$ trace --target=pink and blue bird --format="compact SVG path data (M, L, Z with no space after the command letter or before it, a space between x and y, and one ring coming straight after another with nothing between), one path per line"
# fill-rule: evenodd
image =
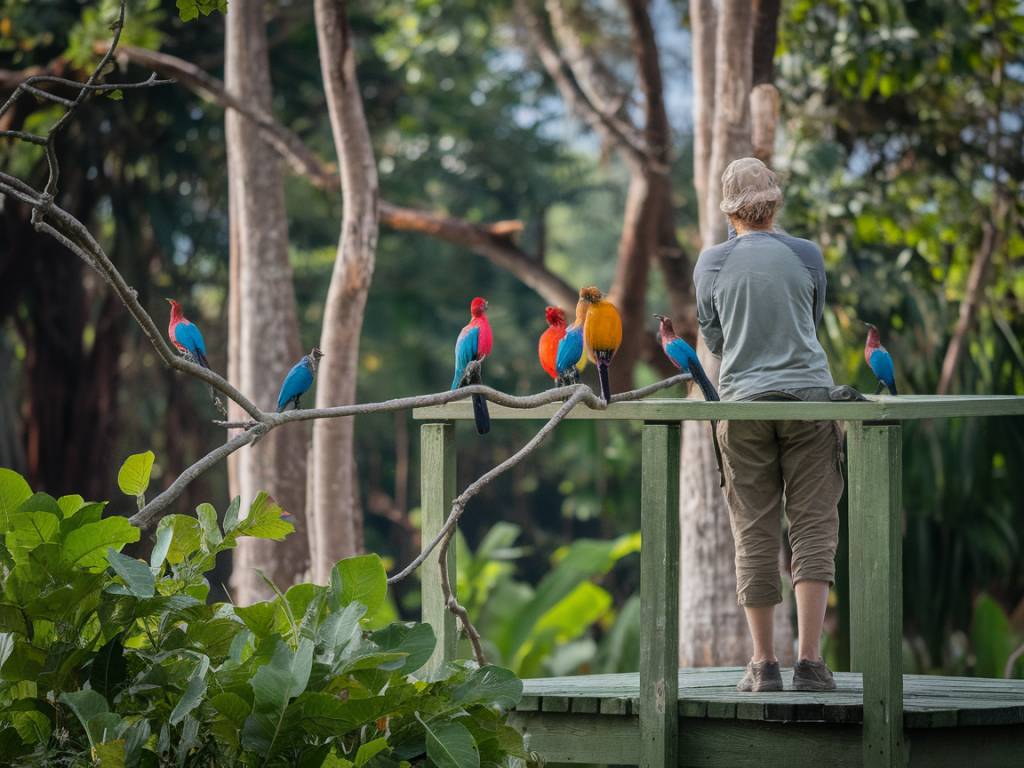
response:
M463 386L482 383L481 365L470 366L471 361L482 362L491 351L493 338L491 328L486 313L488 302L479 296L471 301L471 320L461 331L455 344L455 369L451 389L455 390ZM481 395L473 395L472 399L476 428L479 435L487 434L490 429L490 420L486 398Z
M880 342L880 336L878 328L872 324L865 323L868 329L868 333L864 353L866 361L878 381L878 386L875 393L877 396L885 387L894 396L898 394L895 382L894 364L891 355Z
M202 367L209 368L206 353L206 347L202 334L197 326L186 318L179 303L172 299L166 299L170 305L171 311L168 329L168 336L173 345L183 354Z
M293 366L284 378L278 398L277 405L278 412L282 412L289 404L294 403L295 410L300 407L300 398L312 387L319 361L324 355L317 347L313 347L310 353L302 358L297 364Z
M655 314L654 316L659 320L659 341L665 354L674 365L684 373L690 373L701 390L706 401L719 401L720 399L716 389L705 372L693 347L675 333L671 319L665 316Z

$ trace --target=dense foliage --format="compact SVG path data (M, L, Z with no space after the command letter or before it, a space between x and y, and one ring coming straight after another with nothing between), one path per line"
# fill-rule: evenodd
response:
M52 497L31 491L24 478L10 470L0 468L0 582L0 761L9 766L272 766L396 768L429 761L440 768L478 768L503 764L508 756L525 756L520 735L503 721L521 695L522 683L506 669L455 663L426 678L416 676L434 651L435 638L428 624L380 622L387 578L379 557L370 555L339 561L328 585L298 584L272 600L243 607L209 600L208 574L218 554L233 548L242 536L282 539L293 527L267 495L259 494L243 519L237 498L220 516L211 504L201 504L194 515L171 515L161 519L147 563L121 551L141 537L123 516L104 516L105 503L90 503L77 496ZM125 463L118 482L132 496L144 494L153 455L139 455Z

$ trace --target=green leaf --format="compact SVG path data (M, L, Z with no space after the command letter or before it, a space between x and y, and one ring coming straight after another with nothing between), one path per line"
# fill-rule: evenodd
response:
M122 636L118 634L101 648L91 662L89 678L92 689L100 693L105 697L112 700L114 696L123 685L127 677L127 662L124 655L124 647L122 641Z
M254 696L253 712L246 720L242 735L242 743L246 748L260 752L267 759L274 755L280 740L285 714L289 701L303 692L308 682L312 666L313 642L303 638L294 654L285 643L278 641L271 660L256 671L250 683Z
M41 511L19 512L13 517L13 524L6 536L6 546L16 564L27 562L29 553L41 544L57 541L59 537L60 519L52 513Z
M23 742L28 744L41 743L46 743L49 739L52 732L52 724L50 719L40 711L18 711L10 713L10 720Z
M92 735L89 731L89 723L99 715L110 713L106 699L95 690L81 690L72 692L65 692L60 695L59 701L70 708L92 739Z
M200 703L207 688L206 675L210 665L210 660L204 654L189 680L181 697L169 716L170 725L175 726L183 720L185 716L194 710Z
M122 89L112 89L103 93L108 98L114 101L120 101L124 99L124 94Z
M217 695L210 699L210 704L220 714L240 729L251 712L252 708L248 702L236 693L224 692Z
M71 517L76 512L85 505L84 498L78 495L66 495L58 498L57 503L65 518Z
M107 554L108 547L119 551L124 545L138 541L140 536L139 529L133 526L126 518L117 516L107 518L98 522L85 525L69 533L64 543L63 552L63 559L69 565L91 571L101 571L108 566Z
M97 768L125 768L126 764L125 745L124 739L115 739L96 744L93 749L93 755Z
M155 596L155 579L152 571L148 565L142 561L117 552L113 548L108 548L107 555L108 560L115 573L122 578L131 594L141 598L149 598Z
M127 495L135 497L143 495L148 488L155 455L151 450L145 452L131 455L123 463L118 473L118 484L121 491Z
M971 642L976 659L974 674L981 677L1002 678L1007 660L1014 647L1007 616L999 604L984 592L976 599L971 627Z
M385 600L387 588L387 577L385 567L379 556L374 553L340 560L332 571L332 590L341 606L357 601L367 607L368 620L379 609Z
M166 560L174 565L179 564L199 549L202 539L202 530L197 518L173 513L162 518L158 526L157 539L160 543L161 529L171 529L171 540L166 553Z
M480 768L480 755L474 739L466 727L456 721L437 723L429 723L423 720L417 712L417 717L425 729L427 756L438 768Z
M517 705L522 696L523 684L510 670L492 665L487 665L474 671L466 681L456 687L452 693L453 700L467 707L476 704L496 704L506 709L511 709Z
M278 607L276 600L251 604L253 605L234 608L235 613L253 633L258 638L266 638L274 631L274 620Z
M238 525L238 515L240 508L241 500L239 496L235 496L232 500L224 515L222 523L223 531L227 533L233 530Z
M10 526L10 519L16 509L32 495L31 488L21 475L10 469L0 467L0 532L8 530Z
M173 538L174 531L172 526L162 524L163 518L157 529L155 543L150 558L150 567L154 569L159 569L162 565L166 558Z
M214 507L208 503L201 503L196 510L198 519L206 541L211 550L215 549L222 541L223 537L218 524L217 513Z
M265 492L260 492L250 507L248 514L244 520L240 521L226 537L226 543L230 542L228 546L233 546L238 537L246 536L280 541L294 531L294 525L281 517L284 513L283 509Z
M432 628L429 624L415 623L395 623L372 634L371 639L384 651L400 652L408 654L404 664L399 671L403 674L413 674L428 661L436 646L436 639Z
M360 746L356 754L355 761L356 768L361 768L371 759L389 746L387 737L381 737L365 743Z
M14 633L24 635L28 635L25 619L20 606L9 603L0 603L0 633Z

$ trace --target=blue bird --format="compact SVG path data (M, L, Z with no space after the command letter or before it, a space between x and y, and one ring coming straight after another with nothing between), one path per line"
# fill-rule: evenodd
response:
M185 317L179 303L172 299L165 299L170 303L171 311L168 329L168 337L175 347L195 362L205 368L210 368L207 360L205 342L199 328Z
M581 298L577 303L575 320L566 330L564 335L558 344L555 360L555 366L558 386L564 386L580 383L580 373L585 366L586 362L584 331L586 318L590 307L590 303Z
M324 355L318 348L314 347L309 354L305 356L288 372L283 381L277 402L278 412L282 412L290 403L294 403L295 410L299 408L300 398L309 390L313 383L319 361Z
M866 361L879 382L875 394L879 394L885 387L894 396L898 394L895 382L894 364L891 355L880 342L880 335L877 327L869 323L865 323L868 329L868 333L864 352Z
M659 334L659 340L665 354L676 367L682 371L690 373L702 392L705 400L719 402L720 398L714 386L706 374L693 347L675 333L671 319L661 315L654 315L660 321Z

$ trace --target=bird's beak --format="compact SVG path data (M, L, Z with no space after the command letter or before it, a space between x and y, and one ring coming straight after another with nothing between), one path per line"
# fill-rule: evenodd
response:
M165 297L165 301L169 302L167 303L172 303L173 300Z

